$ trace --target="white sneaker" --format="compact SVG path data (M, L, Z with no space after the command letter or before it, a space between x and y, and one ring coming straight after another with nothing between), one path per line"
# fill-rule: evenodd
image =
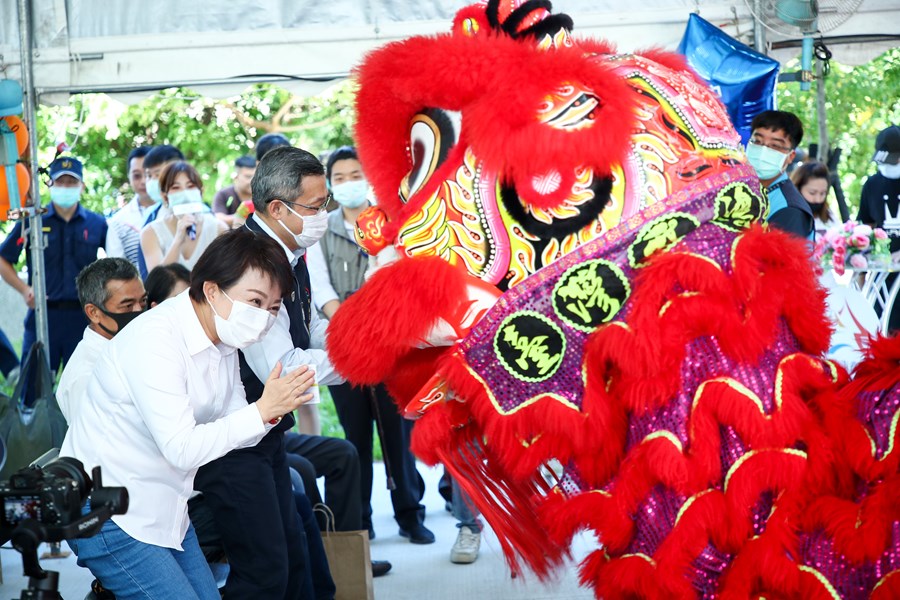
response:
M461 526L457 538L451 549L450 556L451 563L462 564L469 564L475 562L479 553L481 538L481 533L473 530L466 526Z

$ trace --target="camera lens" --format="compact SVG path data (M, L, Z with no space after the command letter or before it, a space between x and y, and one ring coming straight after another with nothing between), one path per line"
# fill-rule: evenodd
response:
M70 485L76 490L79 500L79 504L83 504L90 493L92 485L90 478L83 468L83 464L77 459L69 457L61 457L46 465L43 470L45 474L50 474L63 480L67 480L72 482Z

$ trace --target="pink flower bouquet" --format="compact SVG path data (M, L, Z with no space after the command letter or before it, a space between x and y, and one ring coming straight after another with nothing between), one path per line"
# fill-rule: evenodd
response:
M848 266L858 270L862 270L877 266L887 266L890 262L889 238L884 230L857 223L853 220L828 229L817 241L813 257L822 263L823 268L833 268L838 275L843 274Z

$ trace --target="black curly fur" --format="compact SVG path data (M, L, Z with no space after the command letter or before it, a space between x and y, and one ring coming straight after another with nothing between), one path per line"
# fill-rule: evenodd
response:
M495 30L503 32L515 39L521 39L531 37L535 39L540 39L547 35L553 35L562 29L573 31L573 20L567 15L562 13L558 14L553 14L528 28L520 32L516 30L525 18L535 10L544 9L549 12L553 9L550 0L528 0L511 13L505 22L501 23L499 19L499 0L489 0L486 9L486 14L490 27Z

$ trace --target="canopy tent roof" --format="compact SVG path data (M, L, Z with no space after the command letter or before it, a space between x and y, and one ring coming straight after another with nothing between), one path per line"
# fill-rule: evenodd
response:
M65 103L69 92L112 92L122 101L137 101L154 90L183 85L199 89L214 98L235 94L256 81L278 81L296 93L313 94L348 74L365 53L385 43L414 35L446 32L455 12L473 0L425 0L413 3L393 0L230 0L156 0L149 2L94 0L28 0L34 7L34 83L41 103ZM555 0L553 10L573 16L576 34L609 39L626 51L651 46L675 48L693 11L745 43L752 43L754 20L744 0L642 0L625 8L616 0ZM843 45L829 44L838 63L861 64L900 41L900 2L896 0L864 0L853 17L825 36L882 35L886 42ZM0 3L0 77L20 79L17 1ZM776 46L787 39L768 30L767 39ZM795 56L799 50L789 49L775 55L782 60Z

